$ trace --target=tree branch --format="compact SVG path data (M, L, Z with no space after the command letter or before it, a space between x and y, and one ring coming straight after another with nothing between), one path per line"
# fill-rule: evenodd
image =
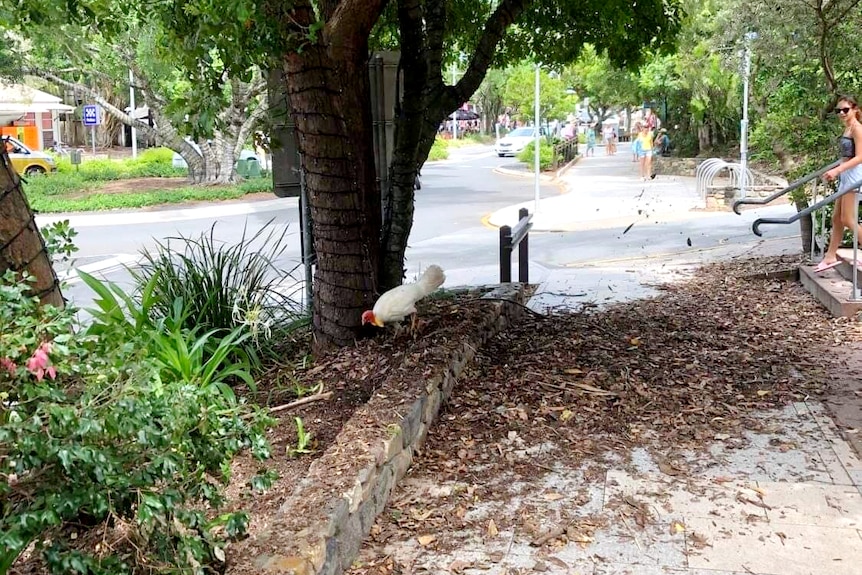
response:
M24 73L31 75L40 77L55 83L63 87L72 89L86 93L108 113L116 118L124 124L136 128L149 135L155 135L155 130L146 123L131 116L113 105L97 91L82 84L75 82L69 81L46 70L29 68L24 70Z
M389 0L341 0L331 16L326 22L326 35L332 43L345 47L367 46L367 39L373 27L379 19Z
M469 98L479 87L491 64L498 45L505 35L508 27L513 24L532 0L502 0L487 22L474 52L466 70L460 81L453 87L446 91L444 100L446 111L453 110L461 103Z

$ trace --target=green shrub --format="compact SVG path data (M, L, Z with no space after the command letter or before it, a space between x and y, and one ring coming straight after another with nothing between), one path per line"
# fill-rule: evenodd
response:
M553 145L542 139L540 145L539 151L540 159L540 170L543 171L550 169L553 164ZM518 160L527 164L530 170L534 170L535 159L534 157L535 143L531 141L518 155Z
M49 572L109 575L154 572L212 573L222 569L225 541L242 535L249 520L243 512L218 514L233 455L248 446L259 459L270 456L265 434L270 418L238 401L224 381L242 374L244 365L232 363L226 353L211 353L208 364L196 350L210 345L207 337L166 322L151 322L148 309L153 303L153 285L146 287L138 304L116 286L102 283L81 272L82 279L99 294L89 327L74 333L76 310L40 307L37 299L26 295L27 285L8 272L0 282L0 365L0 457L0 573L4 573L30 544ZM222 337L222 345L231 344L239 335ZM99 549L83 542L108 541Z
M59 172L54 174L35 175L27 177L23 187L33 208L40 211L45 211L43 207L34 204L33 198L60 196L69 195L77 193L85 193L99 186L91 181L86 181L81 175L74 172Z
M154 302L150 309L152 317L159 322L178 315L172 303L181 300L184 306L180 321L187 330L238 330L244 336L233 343L258 366L257 358L283 335L308 324L308 316L303 307L286 294L280 284L291 277L291 272L280 268L277 263L287 248L287 228L278 234L270 222L248 237L245 230L237 244L227 244L215 238L215 226L196 238L174 237L158 243L154 251L144 250L144 265L132 272L139 291L153 283Z
M187 174L187 170L183 168L176 168L172 166L173 151L166 148L149 148L141 152L137 158L128 158L119 160L103 159L93 159L85 160L78 166L73 166L68 157L61 157L57 159L58 173L63 174L76 174L86 181L109 181L123 179L145 177L181 177Z
M444 160L448 158L449 154L448 149L448 141L438 137L434 141L427 160L430 161Z

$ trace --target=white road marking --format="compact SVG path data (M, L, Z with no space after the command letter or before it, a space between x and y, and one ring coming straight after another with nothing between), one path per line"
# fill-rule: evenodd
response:
M58 279L62 282L71 285L83 282L76 271L79 269L91 275L97 274L104 275L127 268L136 267L140 262L142 256L133 254L115 254L114 256L103 260L69 269L58 273Z

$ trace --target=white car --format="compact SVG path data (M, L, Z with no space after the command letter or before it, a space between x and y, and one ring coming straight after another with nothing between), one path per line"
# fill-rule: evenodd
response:
M514 156L521 152L529 143L535 140L535 127L522 127L514 130L496 142L495 147L495 151L499 157L510 156ZM545 135L545 128L540 128L540 134Z

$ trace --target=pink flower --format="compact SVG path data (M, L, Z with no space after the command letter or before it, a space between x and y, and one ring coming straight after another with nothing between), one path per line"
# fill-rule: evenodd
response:
M17 369L16 364L10 359L6 357L0 357L0 367L6 370L10 374L8 375L14 376Z
M50 365L50 360L48 354L51 349L51 344L47 342L43 342L33 354L31 358L27 360L25 367L36 377L37 381L42 381L46 373L52 379L56 379L56 371L54 367Z

